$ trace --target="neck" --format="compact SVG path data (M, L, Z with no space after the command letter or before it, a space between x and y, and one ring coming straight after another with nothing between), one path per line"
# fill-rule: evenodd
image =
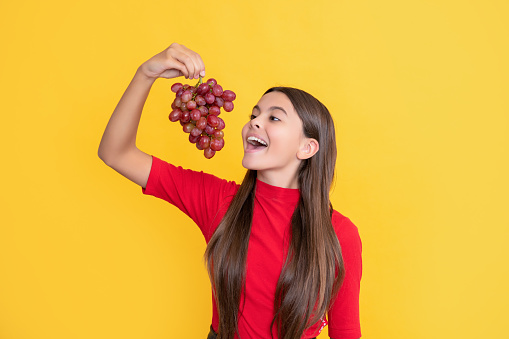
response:
M279 173L275 173L265 170L267 171L257 171L257 179L265 183L270 185L279 187L284 188L299 189L298 183L298 179L296 174L292 177Z

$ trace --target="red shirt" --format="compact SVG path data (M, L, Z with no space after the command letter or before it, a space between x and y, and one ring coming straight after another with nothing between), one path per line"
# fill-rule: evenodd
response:
M246 291L241 296L238 327L241 338L270 338L270 327L273 317L273 306L276 287L288 249L291 229L291 218L300 196L299 190L276 187L257 180L252 225L247 256L246 279ZM239 186L235 182L221 179L213 175L174 166L152 155L153 161L146 188L142 188L143 194L155 196L174 205L186 214L197 224L208 243L229 205ZM332 218L332 223L340 242L345 268L345 278L336 300L327 317L306 330L301 338L312 338L318 335L324 326L328 324L330 337L351 339L360 337L359 304L359 293L362 270L361 250L362 246L357 227L346 217L334 210ZM218 332L218 313L214 298L212 298L213 306L212 326ZM278 338L275 325L272 330L274 338Z

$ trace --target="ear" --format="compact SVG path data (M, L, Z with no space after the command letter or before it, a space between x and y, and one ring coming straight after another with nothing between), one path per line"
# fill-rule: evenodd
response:
M319 151L319 144L316 139L310 138L306 138L303 142L301 147L297 153L297 158L301 160L304 160L310 158Z

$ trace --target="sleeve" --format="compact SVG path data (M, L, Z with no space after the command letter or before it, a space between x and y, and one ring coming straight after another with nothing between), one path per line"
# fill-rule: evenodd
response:
M341 216L337 226L335 226L342 252L345 269L345 275L344 280L335 300L328 314L329 337L336 339L353 339L361 337L361 333L359 313L359 305L360 283L362 275L362 243L357 228L348 217Z
M207 242L209 241L215 228L213 226L218 224L224 214L237 190L237 185L232 181L228 181L207 173L190 170L175 166L152 155L152 165L146 187L141 189L143 194L150 195L168 202L178 208L192 219L200 228Z

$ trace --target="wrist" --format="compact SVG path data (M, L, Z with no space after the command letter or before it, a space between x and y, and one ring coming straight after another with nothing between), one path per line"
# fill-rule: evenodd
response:
M137 70L135 76L136 77L142 79L142 80L150 83L153 84L157 78L158 77L152 77L147 75L147 74L144 70L144 64L142 64Z

